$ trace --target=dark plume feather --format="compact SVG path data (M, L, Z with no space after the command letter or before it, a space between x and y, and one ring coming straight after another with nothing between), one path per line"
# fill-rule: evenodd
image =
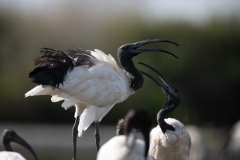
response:
M37 57L34 61L34 63L37 67L31 72L29 73L29 77L33 83L36 83L45 86L51 86L54 88L58 88L60 84L63 84L66 74L74 68L74 67L79 66L84 66L87 68L89 68L94 65L94 56L91 55L90 52L85 51L81 49L76 50L78 51L71 50L67 53L59 50L55 50L50 48L42 48L40 51L41 55ZM73 59L77 58L75 63L74 64Z
M76 58L80 55L85 54L90 56L93 57L89 51L86 51L80 48L76 49L78 50L69 50L68 55L73 58Z
M37 66L33 71L29 73L29 77L33 83L41 84L41 85L45 86L49 85L55 88L59 87L60 84L63 84L64 78L69 70L72 70L74 66L72 60L73 59L69 57L67 53L61 51L48 48L43 48L39 51L42 55L38 57L34 60L34 64Z
M75 51L73 50L69 50L68 55L72 58L77 58L77 63L76 61L75 66L83 66L83 65L87 67L88 68L92 67L94 64L94 60L92 59L96 57L92 56L90 52L85 51L80 48L79 49Z

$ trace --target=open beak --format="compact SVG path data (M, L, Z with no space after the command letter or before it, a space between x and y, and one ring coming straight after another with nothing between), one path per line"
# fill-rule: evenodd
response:
M157 115L157 121L163 133L165 134L167 130L175 131L175 130L174 126L170 125L167 123L166 123L164 119L165 119L166 115L173 111L180 103L181 101L181 93L168 82L168 81L162 74L152 67L144 63L139 62L139 64L143 65L151 69L156 73L162 82L162 83L158 80L150 75L144 72L142 72L142 73L150 78L161 87L162 90L164 95L165 95L166 101L162 109L161 108Z
M163 39L146 39L148 40L143 40L138 42L126 44L120 47L119 50L123 50L121 51L124 52L124 50L130 50L131 53L132 54L127 56L133 57L143 52L163 52L169 54L178 59L178 57L172 53L168 51L160 49L138 49L138 48L151 43L162 42L169 43L179 46L178 44L172 41Z
M138 48L144 45L152 43L160 42L164 42L173 44L179 46L178 44L174 42L169 40L159 39L147 39L149 40L145 40L137 42L132 44L135 48ZM133 51L137 54L143 52L163 52L171 55L178 59L178 57L172 53L168 51L160 49L137 49Z
M142 87L144 81L142 73L137 69L136 68L132 60L133 57L136 56L142 52L163 52L171 55L177 58L177 56L170 52L160 49L140 49L138 48L149 43L164 42L173 44L178 45L177 43L168 40L158 39L149 39L147 40L140 41L138 42L125 44L118 48L117 54L119 61L124 69L132 75L132 77L130 87L135 91Z

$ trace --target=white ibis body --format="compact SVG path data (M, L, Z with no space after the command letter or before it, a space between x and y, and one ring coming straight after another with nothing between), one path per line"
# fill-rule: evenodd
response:
M175 160L188 160L189 158L189 154L191 145L191 141L190 136L184 125L179 121L173 118L168 118L164 121L175 128L175 131L170 130L166 130L165 134L162 131L160 127L161 126L156 126L150 133L150 143L149 154L155 158L153 159L160 160L170 160L168 159Z
M124 134L122 135L118 135L112 138L103 145L100 149L97 156L97 160L152 160L152 158L148 155L149 143L149 134L151 127L151 120L148 115L147 112L139 110L138 111L132 110L130 110L124 119L124 130L123 128ZM143 133L144 140L138 139L136 133L137 135L137 130Z
M158 84L161 88L166 98L166 101L162 109L158 112L157 116L157 120L158 124L155 128L153 128L150 134L150 143L149 154L156 160L188 160L191 144L191 138L187 130L183 124L179 121L173 118L169 118L165 119L166 115L171 112L180 104L181 100L181 93L175 88L171 85L163 75L153 68L143 63L138 63L150 68L157 73L159 77L163 83L162 83L153 77L148 74L143 72L143 73L149 77Z
M28 75L32 82L40 84L25 94L25 97L41 95L52 95L51 102L57 102L63 100L62 106L66 109L74 105L76 109L75 116L76 120L73 129L73 133L74 153L76 146L76 141L77 133L81 137L84 131L94 122L96 127L95 134L97 149L99 149L100 136L99 135L99 127L98 125L101 120L112 108L116 104L125 100L137 90L141 88L144 80L141 72L135 68L132 58L142 52L164 52L174 56L172 53L159 49L138 49L143 45L155 42L165 42L177 45L175 42L157 39L151 39L133 43L122 45L118 50L118 57L120 62L124 69L124 70L119 67L114 59L111 55L107 55L100 50L90 51L84 51L80 49L77 51L69 51L68 53L47 48L43 48L41 51L42 55L34 60L37 67Z
M1 139L1 140L6 151L1 151L0 154L0 160L26 160L22 155L16 152L13 152L12 148L10 144L12 142L18 143L20 145L24 147L32 153L36 160L38 160L38 159L34 151L31 146L14 131L10 129L5 129L2 134Z
M26 160L22 155L16 152L2 151L0 153L0 160Z

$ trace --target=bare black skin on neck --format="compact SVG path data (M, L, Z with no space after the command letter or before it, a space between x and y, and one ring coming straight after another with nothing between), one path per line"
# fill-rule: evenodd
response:
M170 97L167 93L165 96L166 96L166 102L161 110L158 112L157 117L157 121L163 133L167 132L166 131L166 130L170 130L175 131L175 128L167 123L166 123L164 119L165 119L166 115L173 111L180 103L181 99L178 99L174 97ZM180 92L179 93L180 95Z
M142 73L150 78L161 87L162 90L164 95L165 95L165 103L162 109L158 112L157 117L157 121L163 133L165 133L167 129L168 130L175 131L175 128L172 126L166 123L164 119L165 119L166 115L173 111L180 104L181 100L181 93L168 82L168 81L162 74L152 67L146 64L139 62L139 64L143 65L153 70L158 76L162 83L155 78L148 74L144 72L142 72Z
M130 87L135 90L137 90L141 88L143 84L144 81L142 73L137 69L136 69L134 64L132 60L133 57L139 54L132 54L132 49L134 48L130 46L132 45L124 45L118 49L118 57L120 62L124 69L130 73L133 77L132 82L131 80L131 85Z
M146 111L142 110L130 110L126 116L125 116L123 124L124 133L127 137L127 141L129 136L129 135L133 128L134 128L140 131L143 135L145 142L145 152L144 154L145 158L147 157L149 148L149 135L152 124L151 118L150 117Z
M37 156L31 146L14 131L10 129L5 129L2 134L1 139L2 142L4 147L6 150L7 151L13 151L11 146L10 143L13 142L18 143L18 144L23 146L24 147L32 153L36 160L38 160Z
M173 44L178 45L177 43L167 40L159 39L147 39L149 40L138 41L140 42L126 44L120 47L119 48L117 53L119 61L124 69L128 72L133 76L130 87L135 91L141 88L143 84L144 81L142 73L137 69L136 68L132 60L133 57L143 52L163 52L171 55L177 58L177 56L176 56L170 52L164 50L158 49L139 49L139 47L140 47L147 44L159 42L165 42Z

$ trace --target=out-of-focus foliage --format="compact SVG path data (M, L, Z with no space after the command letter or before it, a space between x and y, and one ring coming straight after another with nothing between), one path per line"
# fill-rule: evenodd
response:
M221 21L217 19L213 19L205 25L200 26L196 26L183 22L175 23L167 21L162 21L149 23L137 16L120 17L106 21L91 21L82 16L75 16L69 13L59 18L50 18L38 16L30 18L25 18L16 14L5 14L0 15L0 84L1 92L0 121L27 122L73 122L74 107L66 111L60 107L61 103L52 103L49 96L44 96L24 98L24 94L36 85L28 81L28 73L34 68L33 59L38 56L40 47L49 47L65 51L69 49L76 49L79 47L86 50L100 49L106 53L111 53L117 60L116 53L117 49L123 44L151 38L162 38L172 40L179 43L179 47L168 44L153 44L145 47L151 47L160 48L175 53L179 58L178 60L164 53L143 53L134 59L135 62L140 61L147 63L154 67L167 77L172 84L181 91L183 99L181 104L170 116L177 118L186 124L213 125L229 126L239 119L239 115L237 111L239 106L238 93L240 89L240 20L235 17L227 21ZM150 112L154 120L157 113L164 103L164 98L160 88L149 79L145 77L145 83L143 88L138 91L126 101L115 106L103 120L106 123L116 123L118 119L123 117L128 109L133 108L144 108ZM138 68L152 74L148 69L136 64Z

